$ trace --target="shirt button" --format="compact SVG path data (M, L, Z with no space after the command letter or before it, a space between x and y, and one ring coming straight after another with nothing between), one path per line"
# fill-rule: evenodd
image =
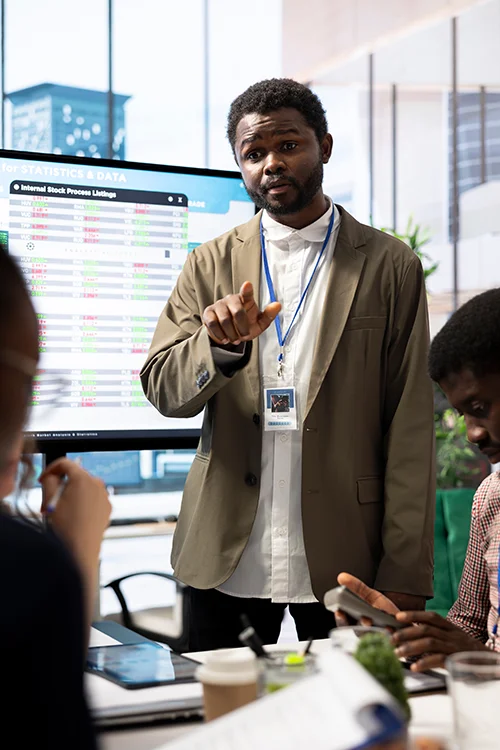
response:
M247 473L245 477L245 481L246 485L250 487L254 487L257 483L257 477L252 473Z
M278 536L282 537L286 535L286 529L282 528L279 528L277 531Z
M286 481L282 479L283 480L279 480L278 484L280 488L284 488L286 485Z
M284 443L288 441L288 435L285 433L281 433L280 436L280 441Z

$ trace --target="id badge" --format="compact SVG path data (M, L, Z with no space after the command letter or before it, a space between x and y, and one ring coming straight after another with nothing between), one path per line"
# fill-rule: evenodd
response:
M264 427L265 431L280 431L297 430L298 426L296 396L296 392L294 387L281 387L279 388L266 388L264 391L265 404L264 415Z

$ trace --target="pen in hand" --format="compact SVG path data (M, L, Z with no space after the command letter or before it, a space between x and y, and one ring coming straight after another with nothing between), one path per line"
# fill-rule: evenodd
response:
M44 513L46 522L48 521L50 516L55 510L60 499L66 487L68 480L67 476L64 476L61 480L53 495L47 504ZM78 466L82 462L78 458L74 461Z
M49 515L54 512L65 488L67 483L67 477L64 477L59 484L55 492L46 507L45 512L46 515Z

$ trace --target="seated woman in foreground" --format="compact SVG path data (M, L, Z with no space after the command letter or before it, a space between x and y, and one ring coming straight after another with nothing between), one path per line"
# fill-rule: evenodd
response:
M104 485L70 461L63 459L49 466L41 476L45 508L64 475L68 481L56 507L50 515L50 531L34 519L12 514L1 499L14 493L23 444L23 428L26 422L38 360L38 339L37 320L21 274L11 258L0 249L0 631L0 661L4 683L1 733L18 747L54 750L89 750L97 747L84 694L83 671L97 583L100 546L110 515L110 504Z

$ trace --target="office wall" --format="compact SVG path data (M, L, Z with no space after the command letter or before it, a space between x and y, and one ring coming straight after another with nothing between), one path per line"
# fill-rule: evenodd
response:
M338 128L343 133L327 171L331 194L346 193L346 184L352 199L350 205L358 217L379 227L393 227L403 234L411 217L429 240L423 249L429 256L424 265L439 264L436 272L427 280L430 293L431 329L435 334L456 306L483 289L500 284L500 222L498 208L500 200L500 54L497 41L500 24L500 0L472 4L461 4L454 25L450 17L437 19L429 12L426 23L414 25L405 33L377 37L375 20L372 55L358 47L356 56L336 65L329 63L319 66L312 84L325 103L334 137ZM408 8L393 18L391 23L407 21ZM375 3L381 18L390 3ZM352 3L347 14L359 10L364 3ZM430 4L416 2L415 9L422 11ZM312 15L319 12L321 3L312 3ZM295 72L298 76L302 57L297 55ZM445 11L457 10L457 4L448 3ZM453 234L455 213L458 232ZM285 64L288 40L284 39ZM333 13L333 2L327 11ZM314 22L321 29L317 16Z
M283 16L283 73L305 81L317 80L327 70L340 64L353 55L358 55L374 49L393 38L452 16L482 0L414 0L410 2L403 0L350 0L311 0L306 4L301 0L285 0L285 12Z

